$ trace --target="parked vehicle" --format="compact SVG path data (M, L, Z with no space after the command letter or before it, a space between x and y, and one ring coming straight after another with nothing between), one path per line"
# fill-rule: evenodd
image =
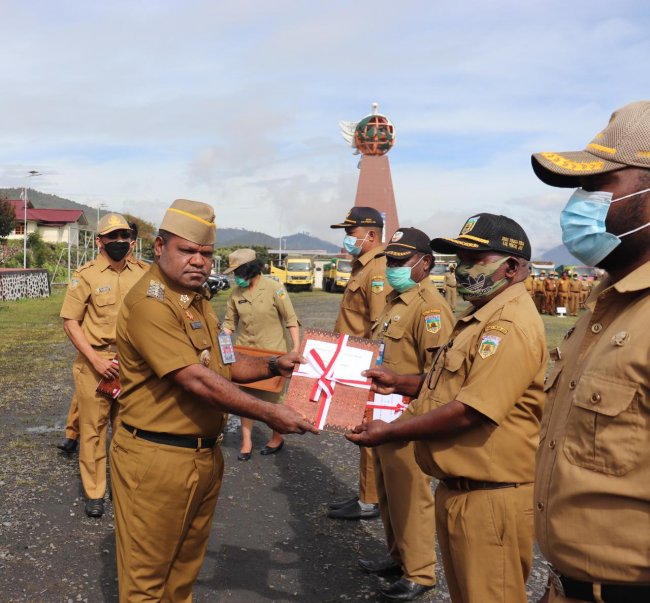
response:
M338 292L344 290L349 280L352 269L352 260L344 258L333 258L329 263L324 265L323 270L323 290L330 292Z
M286 289L290 291L297 290L305 290L312 291L314 282L314 266L311 258L300 256L289 256L283 259L283 265L274 264L273 260L270 264L270 276L276 279L285 285Z
M205 285L209 288L213 296L219 291L226 290L230 288L230 284L227 276L222 274L213 273L209 275Z

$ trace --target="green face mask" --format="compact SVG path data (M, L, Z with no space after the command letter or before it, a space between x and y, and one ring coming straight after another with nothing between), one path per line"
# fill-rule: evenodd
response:
M495 282L493 278L495 272L510 258L506 257L499 260L484 264L459 263L455 270L457 282L457 289L464 299L469 301L476 300L490 296L501 288L507 283L507 279L503 278Z
M250 286L250 281L239 276L235 275L235 284L241 288L246 288Z

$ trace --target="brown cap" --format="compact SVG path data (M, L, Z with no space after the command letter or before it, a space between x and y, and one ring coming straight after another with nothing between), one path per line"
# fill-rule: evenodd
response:
M100 219L97 225L97 234L101 236L116 230L131 230L128 222L121 214L113 213L108 213Z
M202 202L182 199L176 199L167 210L159 229L164 230L199 245L214 245L216 238L215 214L212 206Z
M348 213L345 219L342 223L330 225L330 228L351 228L359 226L366 227L371 227L373 226L383 228L384 224L382 217L379 211L371 207L355 206Z
M229 274L241 266L255 260L257 255L253 249L243 248L245 249L237 249L228 256L229 267L224 272L224 274Z
M488 213L480 213L469 218L464 225L459 235L455 238L436 238L431 241L430 246L434 251L442 253L454 253L459 249L464 249L470 251L494 251L521 257L530 261L531 255L531 246L528 238L522 227L512 219L505 216Z
M387 256L394 259L408 259L417 253L421 253L431 255L431 250L429 246L429 237L423 232L415 228L406 227L398 229L394 234L382 253L379 254L375 257Z
M606 128L596 136L583 151L567 152L543 152L533 154L531 161L536 175L544 182L552 186L573 188L579 187L579 177L609 172L631 166L650 169L650 101L640 101L626 105L613 113Z

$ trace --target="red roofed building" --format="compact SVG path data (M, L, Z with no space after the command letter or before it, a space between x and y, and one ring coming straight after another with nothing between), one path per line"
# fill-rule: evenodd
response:
M76 243L78 228L88 226L88 222L83 211L75 209L38 209L33 207L32 203L27 201L27 233L38 232L44 241L50 243L67 243L71 240ZM8 235L7 239L22 239L25 232L25 206L23 200L8 200L14 209L16 220L15 230Z

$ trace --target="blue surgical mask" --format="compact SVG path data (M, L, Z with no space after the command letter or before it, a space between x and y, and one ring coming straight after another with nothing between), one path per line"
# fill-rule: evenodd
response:
M407 291L418 284L411 278L412 270L415 266L417 266L424 256L423 256L412 266L390 267L386 267L386 277L388 282L391 287L400 293Z
M572 255L588 266L596 266L610 254L621 242L621 238L638 231L650 225L649 223L619 235L615 235L607 232L605 221L610 204L644 193L650 189L646 189L612 200L612 192L598 191L589 192L578 188L571 196L560 217L563 242Z
M357 242L358 238L351 235L346 235L343 240L343 246L346 251L351 255L356 256L360 255L363 243L366 239L367 235L362 239L361 244L357 247Z
M239 276L235 275L235 284L241 288L246 288L250 286L250 281Z

